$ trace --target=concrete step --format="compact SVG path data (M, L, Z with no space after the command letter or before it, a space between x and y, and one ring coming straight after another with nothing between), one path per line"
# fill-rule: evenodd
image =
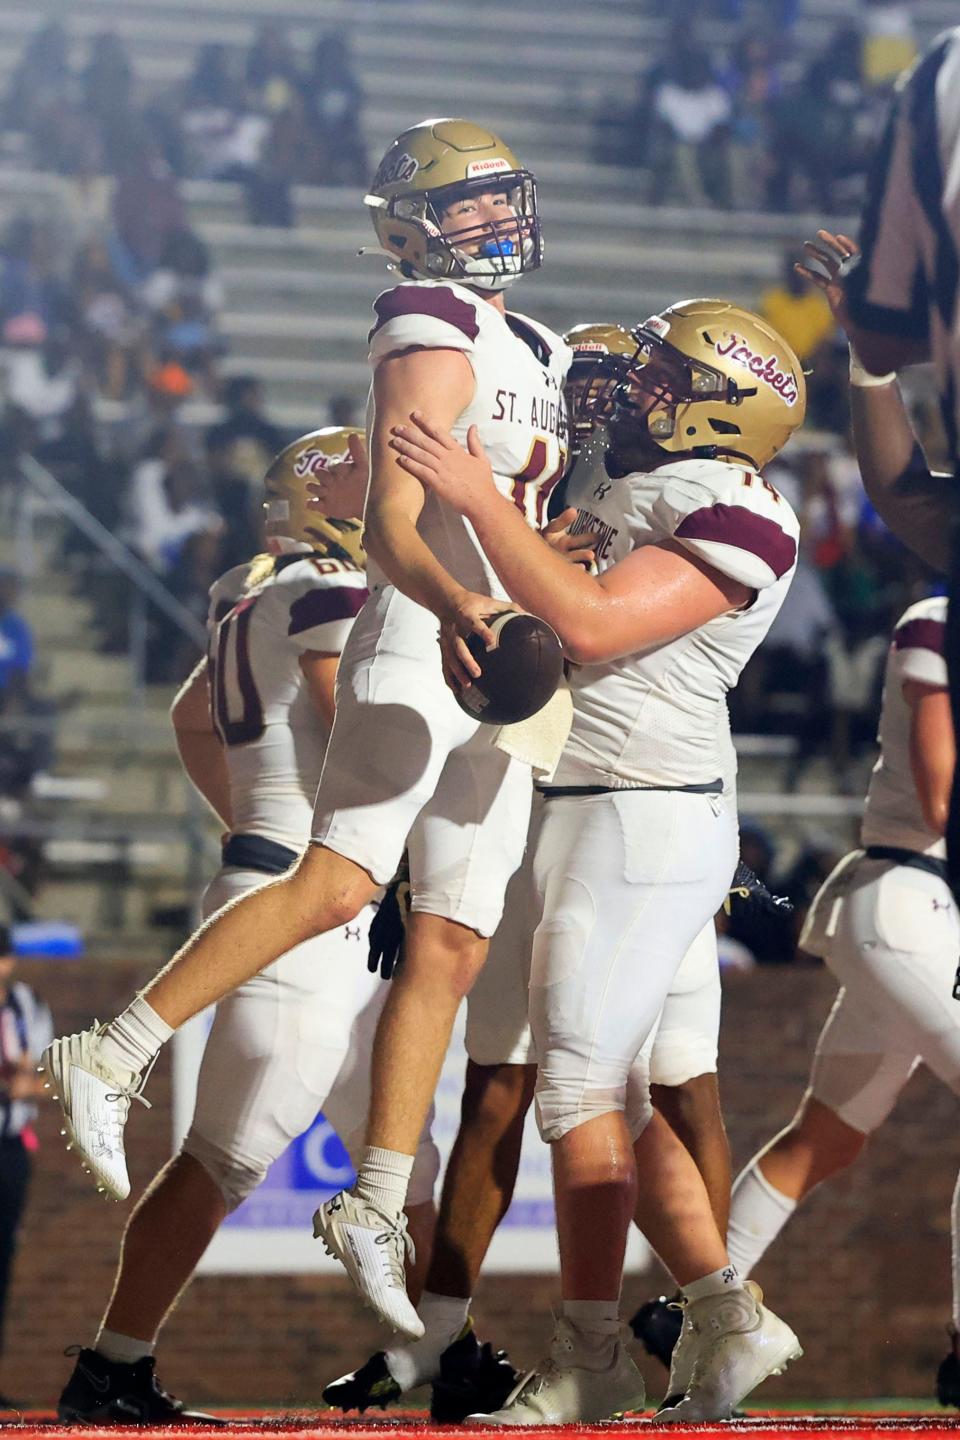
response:
M48 688L53 693L79 689L97 697L102 701L108 698L113 703L129 695L131 688L130 668L126 658L102 655L89 651L65 649L48 655L49 669Z

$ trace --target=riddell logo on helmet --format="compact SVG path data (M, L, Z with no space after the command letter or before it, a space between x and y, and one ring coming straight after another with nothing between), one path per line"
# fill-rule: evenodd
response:
M466 172L468 179L490 173L497 173L509 171L511 167L505 159L499 158L492 158L481 160L476 160L468 163Z
M345 451L341 454L329 455L325 452L314 447L301 453L292 469L297 479L319 474L337 465L350 461L349 451Z
M741 365L775 391L790 407L798 400L798 389L793 375L780 369L777 359L773 354L765 358L756 352L735 332L729 332L722 342L716 342L715 349L717 354Z
M400 182L407 182L413 179L420 167L417 159L405 151L395 157L386 157L375 178L374 189L389 184Z

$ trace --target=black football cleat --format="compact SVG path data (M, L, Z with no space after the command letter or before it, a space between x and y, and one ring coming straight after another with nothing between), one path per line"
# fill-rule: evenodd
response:
M347 1412L354 1409L361 1413L373 1406L383 1409L400 1399L403 1392L387 1367L385 1352L381 1351L373 1355L357 1370L341 1377L324 1388L322 1398L330 1406Z
M936 1396L942 1406L960 1408L960 1356L958 1352L960 1337L951 1327L948 1332L951 1338L951 1349L938 1368L936 1378Z
M61 1422L68 1424L144 1425L167 1424L193 1424L222 1425L226 1422L212 1415L187 1409L183 1403L163 1389L156 1378L154 1356L146 1356L132 1363L112 1362L92 1349L81 1348L66 1352L77 1356L75 1367L59 1399L57 1413Z
M489 1414L501 1408L522 1377L509 1362L505 1350L494 1352L489 1342L479 1343L470 1322L469 1326L440 1356L441 1375L432 1385L430 1412L431 1419L436 1423L460 1424L471 1414Z
M683 1311L676 1303L677 1297L661 1296L642 1305L629 1321L630 1328L636 1338L642 1342L647 1352L659 1360L669 1370L673 1351L681 1332L683 1321Z

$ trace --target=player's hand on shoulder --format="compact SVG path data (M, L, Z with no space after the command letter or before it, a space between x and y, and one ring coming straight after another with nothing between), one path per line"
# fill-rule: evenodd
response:
M497 495L493 480L492 468L481 443L476 426L469 427L466 449L443 427L435 423L421 412L414 410L407 424L392 426L390 445L397 454L399 466L459 512L469 516L477 505Z
M803 241L803 250L808 263L795 265L796 271L824 294L838 323L845 328L847 316L843 281L845 264L860 253L858 243L847 236L821 229L816 232L816 239Z
M588 570L595 562L595 544L598 537L595 531L572 533L571 528L579 513L575 507L569 507L549 522L539 533L553 551L574 564L579 564Z
M346 439L350 458L320 472L316 480L307 483L308 495L307 508L333 519L349 520L361 517L364 509L369 477L369 467L366 443L363 437L352 434Z

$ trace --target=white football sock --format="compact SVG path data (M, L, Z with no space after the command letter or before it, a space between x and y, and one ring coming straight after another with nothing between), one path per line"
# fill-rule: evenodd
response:
M155 1349L155 1342L143 1340L101 1327L93 1348L100 1355L114 1363L132 1364L145 1356L152 1356Z
M372 1204L387 1215L399 1217L405 1205L407 1191L414 1161L413 1156L378 1147L366 1146L352 1193Z
M440 1356L461 1333L467 1323L470 1300L457 1297L450 1297L424 1291L417 1308L418 1314L425 1327L425 1334L420 1340L388 1347L385 1352L387 1366L391 1374L404 1392L439 1378L440 1372Z
M951 1211L951 1244L952 1266L953 1303L953 1325L956 1330L960 1332L960 1174L954 1190Z
M575 1363L587 1369L606 1369L610 1363L620 1334L619 1299L603 1301L563 1300L561 1310L562 1316L571 1322L576 1332L576 1350L574 1354Z
M688 1301L692 1302L711 1296L744 1289L744 1282L733 1263L682 1286L682 1294Z
M775 1188L763 1175L758 1160L754 1158L739 1175L732 1188L730 1216L728 1225L727 1246L730 1259L744 1277L748 1276L796 1209L797 1203Z
M127 1009L103 1030L99 1050L103 1059L112 1069L140 1074L155 1058L163 1045L175 1032L153 1009L143 996L138 995Z

